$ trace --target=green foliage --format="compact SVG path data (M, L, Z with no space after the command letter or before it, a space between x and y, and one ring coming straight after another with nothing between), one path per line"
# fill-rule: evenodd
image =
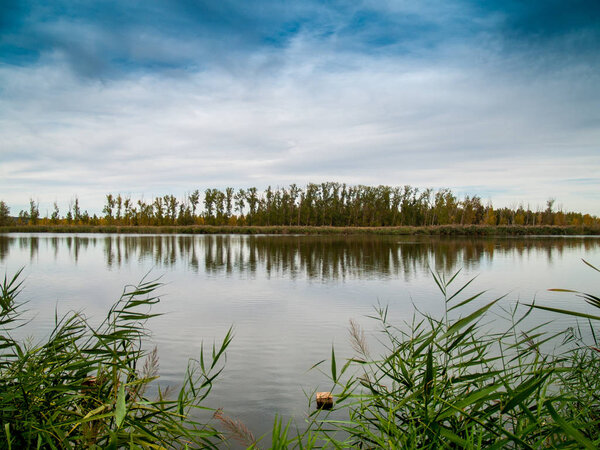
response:
M194 419L193 412L204 409L201 404L210 391L214 380L223 368L220 362L231 339L231 329L220 345L213 348L211 358L205 358L203 351L199 359L190 362L180 389L173 397L156 384L158 364L156 350L147 353L141 345L147 335L145 322L154 316L149 309L160 300L154 293L161 283L143 280L138 286L126 287L121 297L110 310L105 320L98 326L92 326L82 314L73 313L56 320L55 328L45 343L37 345L26 345L11 338L11 332L23 323L20 317L22 306L15 301L21 287L18 273L11 280L5 278L0 291L0 325L2 338L0 342L0 422L4 425L0 431L0 448L180 448L186 446L216 447L221 438L215 429Z
M30 204L29 217L30 223L35 226L38 222L39 216L39 206L37 202L36 202L32 199L30 199Z
M4 226L7 225L11 222L10 217L10 209L7 204L3 201L0 201L0 226Z
M600 309L600 296L569 289L550 289L550 291L557 292L572 293L585 300L589 305ZM600 316L572 311L572 310L559 309L537 305L532 305L536 308L548 311L594 320L600 320ZM585 264L595 271L600 273L600 270L585 260L582 260Z
M457 275L447 279L442 275L433 274L444 298L445 310L443 318L419 313L407 327L396 327L387 321L387 308L378 307L373 318L380 322L381 338L386 350L380 358L372 358L363 334L352 322L351 339L357 354L340 369L332 349L330 374L336 405L332 411L317 410L309 418L308 430L288 439L289 447L382 448L596 448L600 445L600 378L600 349L596 346L578 345L561 355L544 355L541 346L559 336L544 333L545 323L525 331L520 328L534 307L519 305L504 313L508 324L503 332L493 332L485 323L490 310L499 299L481 304L482 292L461 300L459 296L470 282L451 293L450 288ZM584 294L584 298L595 305L597 297Z
M90 225L145 226L186 225L238 226L333 227L393 227L482 226L495 227L530 226L562 226L578 227L581 235L582 227L600 229L600 219L590 215L553 209L554 200L548 200L548 206L545 211L526 209L521 205L516 209L506 208L494 209L490 201L484 206L479 196L460 198L447 188L435 190L431 188L421 189L406 185L402 187L386 186L349 185L336 182L324 182L319 184L311 183L302 188L294 184L287 187L268 187L262 193L255 187L236 190L230 186L222 190L210 188L204 190L204 210L197 213L201 193L197 189L180 200L172 195L159 196L147 202L140 198L135 206L129 197L107 193L102 219L94 219L80 209L76 196L73 213L69 212L62 223ZM38 223L39 213L37 205L32 200L29 215L21 218L21 223ZM57 224L58 209L55 204L55 211L50 220ZM47 225L48 218L39 221Z

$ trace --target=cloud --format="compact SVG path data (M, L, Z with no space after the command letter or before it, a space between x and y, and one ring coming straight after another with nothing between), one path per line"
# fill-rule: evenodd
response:
M96 8L34 6L15 15L0 40L4 63L0 65L0 192L14 208L24 208L31 196L48 205L55 199L65 203L77 193L84 208L100 212L104 194L118 191L135 195L182 194L195 188L264 186L330 180L354 183L451 187L468 194L489 192L497 207L523 201L543 204L548 197L555 197L567 208L600 213L592 185L567 183L561 180L595 178L598 168L600 70L589 48L565 59L564 50L578 30L590 40L590 27L573 19L568 27L559 28L544 42L527 38L524 29L538 35L534 24L523 26L531 10L521 11L515 6L480 11L462 2L364 2L360 4L303 2L288 8L277 2L265 2L260 9L227 2L179 2L172 7L137 3L125 8L109 1ZM36 53L35 62L4 50L10 48ZM49 13L47 22L39 20L43 12Z

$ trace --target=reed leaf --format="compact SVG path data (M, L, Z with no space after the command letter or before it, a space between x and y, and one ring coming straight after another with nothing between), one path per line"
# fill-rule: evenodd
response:
M162 284L152 280L143 280L136 286L126 286L121 296L98 326L91 326L83 314L71 313L61 318L56 315L54 328L47 340L38 344L25 346L10 338L8 333L21 317L23 305L14 301L22 286L19 272L11 278L5 277L1 287L0 336L3 336L0 357L0 420L4 425L0 431L0 447L31 448L123 448L180 448L186 446L216 448L222 437L217 430L206 424L197 422L191 414L207 396L217 375L221 372L225 352L232 339L231 329L213 353L208 366L202 367L192 359L188 368L188 375L177 399L166 398L159 386L159 399L152 399L145 396L146 387L158 379L158 363L156 352L147 352L142 346L148 333L146 322L156 316L150 309L160 300L155 292ZM139 372L138 367L147 356L146 364Z

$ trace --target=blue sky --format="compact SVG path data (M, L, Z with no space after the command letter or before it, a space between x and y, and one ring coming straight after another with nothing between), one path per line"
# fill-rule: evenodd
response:
M63 211L76 194L84 208L96 213L102 208L104 193L117 192L145 198L168 193L180 195L195 189L300 184L330 180L352 183L449 187L459 194L478 194L499 206L514 206L521 202L542 207L550 196L565 209L600 212L600 1L297 1L71 1L33 2L4 0L0 5L0 196L16 213L34 197L43 213L57 200Z

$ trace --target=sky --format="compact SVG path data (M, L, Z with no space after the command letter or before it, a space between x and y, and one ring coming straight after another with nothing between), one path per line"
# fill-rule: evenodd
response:
M107 193L122 193L136 199L172 194L180 197L196 189L282 186L328 181L356 184L450 188L460 196L476 194L498 207L523 205L543 208L550 197L558 207L600 215L600 3L596 0L465 1L447 0L396 1L156 0L132 1L1 1L0 6L0 196L15 215L34 198L44 216L57 200L62 214L77 195L84 210L100 213Z

